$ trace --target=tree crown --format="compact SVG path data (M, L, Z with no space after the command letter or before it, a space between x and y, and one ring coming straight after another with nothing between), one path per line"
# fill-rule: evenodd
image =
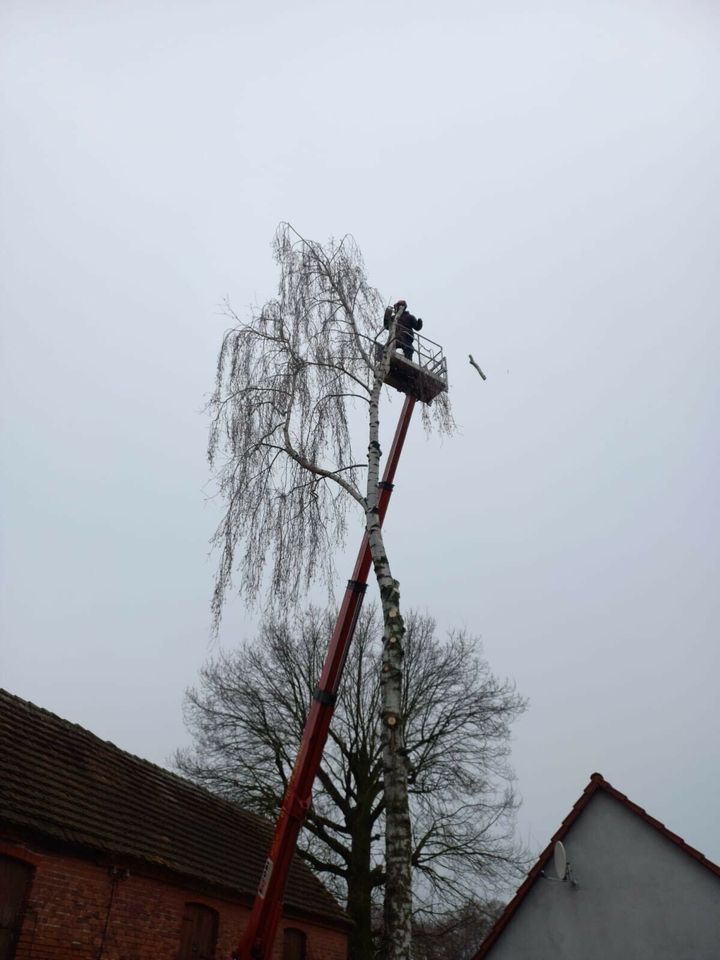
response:
M432 618L411 612L407 618L405 665L405 731L413 825L413 861L419 909L458 907L470 896L493 895L514 872L520 856L513 838L516 804L508 762L510 725L526 706L511 683L493 676L477 640L460 631L439 640ZM267 618L256 641L244 644L238 651L213 658L203 668L199 687L187 691L186 721L194 739L194 749L177 753L179 769L208 787L271 819L275 817L290 775L332 625L332 613L309 609L285 619ZM369 830L371 884L380 889L384 880L382 848L384 810L380 676L379 617L376 607L362 612L349 656L312 804L300 842L301 855L344 895L351 867L353 838L363 829Z
M352 411L367 407L378 377L382 376L384 351L392 348L392 333L383 329L383 299L367 281L361 254L351 236L323 245L302 237L285 222L276 231L272 250L279 270L278 294L244 320L227 307L233 325L224 335L218 357L215 387L208 405L212 421L207 454L226 510L212 541L220 556L211 611L216 629L236 568L239 572L239 590L252 602L269 576L269 597L278 605L294 601L317 577L330 587L334 578L334 554L345 538L347 507L353 502L365 510L367 492L362 489L368 459L355 453L351 425ZM448 430L453 426L446 392L423 410L426 425ZM375 350L382 338L384 350Z

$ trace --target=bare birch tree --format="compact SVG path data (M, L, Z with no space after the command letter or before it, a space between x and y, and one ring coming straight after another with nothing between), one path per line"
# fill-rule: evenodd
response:
M461 631L439 639L432 618L411 612L406 616L403 704L413 834L412 865L414 880L414 954L430 957L440 941L448 943L458 924L467 926L469 903L492 901L519 877L522 854L514 838L515 797L508 759L511 724L525 706L511 682L493 676L478 641ZM186 693L185 716L194 746L175 755L180 770L206 787L268 818L276 818L289 779L332 627L333 612L307 609L289 618L269 617L254 640L206 662L197 686ZM373 955L373 911L385 885L382 820L384 810L378 608L369 606L360 616L313 800L299 843L299 853L345 903L354 924L349 941L349 960L364 960Z
M354 503L364 516L383 613L383 689L386 862L385 918L389 960L409 960L411 936L411 835L401 703L404 623L401 613L399 581L393 576L379 521L380 438L380 398L396 344L397 317L379 334L384 305L379 293L368 284L360 252L351 237L324 245L302 238L289 224L281 224L274 238L274 254L280 273L277 295L245 321L229 310L234 325L224 336L218 358L216 385L210 404L213 417L209 446L209 461L217 470L218 488L227 508L214 539L221 554L213 599L214 623L218 625L224 600L238 570L240 592L252 600L266 582L276 604L297 601L301 591L320 575L332 583L334 550L345 539L348 507ZM360 460L355 453L349 424L350 412L360 404L367 414L367 456ZM452 421L445 392L423 413L427 423L449 431ZM382 349L375 351L381 335Z

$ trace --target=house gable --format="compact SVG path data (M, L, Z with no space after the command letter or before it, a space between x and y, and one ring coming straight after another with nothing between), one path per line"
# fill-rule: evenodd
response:
M587 788L481 946L474 959L561 960L582 956L584 960L631 957L635 960L658 960L712 956L720 940L720 869L607 783L599 774L594 774ZM552 863L553 847L558 839L564 843L577 885L555 881Z

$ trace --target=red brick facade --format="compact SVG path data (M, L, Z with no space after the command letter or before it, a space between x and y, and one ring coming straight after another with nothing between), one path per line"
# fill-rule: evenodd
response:
M143 865L126 868L126 864L99 857L74 855L44 847L39 843L0 838L0 856L10 857L32 865L34 872L22 915L22 922L14 960L177 960L180 951L182 921L186 903L202 904L218 913L217 960L227 960L237 946L249 914L249 905L203 892L157 871L157 875ZM323 924L286 915L278 933L275 950L277 960L283 957L283 929L289 927L306 933L307 960L346 960L347 933L335 923Z

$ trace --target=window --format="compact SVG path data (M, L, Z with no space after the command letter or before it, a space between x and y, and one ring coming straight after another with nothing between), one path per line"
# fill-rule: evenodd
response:
M186 903L182 922L180 950L178 956L178 960L214 960L218 930L218 915L216 911L204 905L197 903Z
M22 861L0 855L0 890L3 894L0 898L0 960L13 960L22 923L23 911L33 876L33 867Z
M306 943L306 934L301 930L294 928L285 928L283 936L283 945L282 960L306 960L306 954L307 950Z

